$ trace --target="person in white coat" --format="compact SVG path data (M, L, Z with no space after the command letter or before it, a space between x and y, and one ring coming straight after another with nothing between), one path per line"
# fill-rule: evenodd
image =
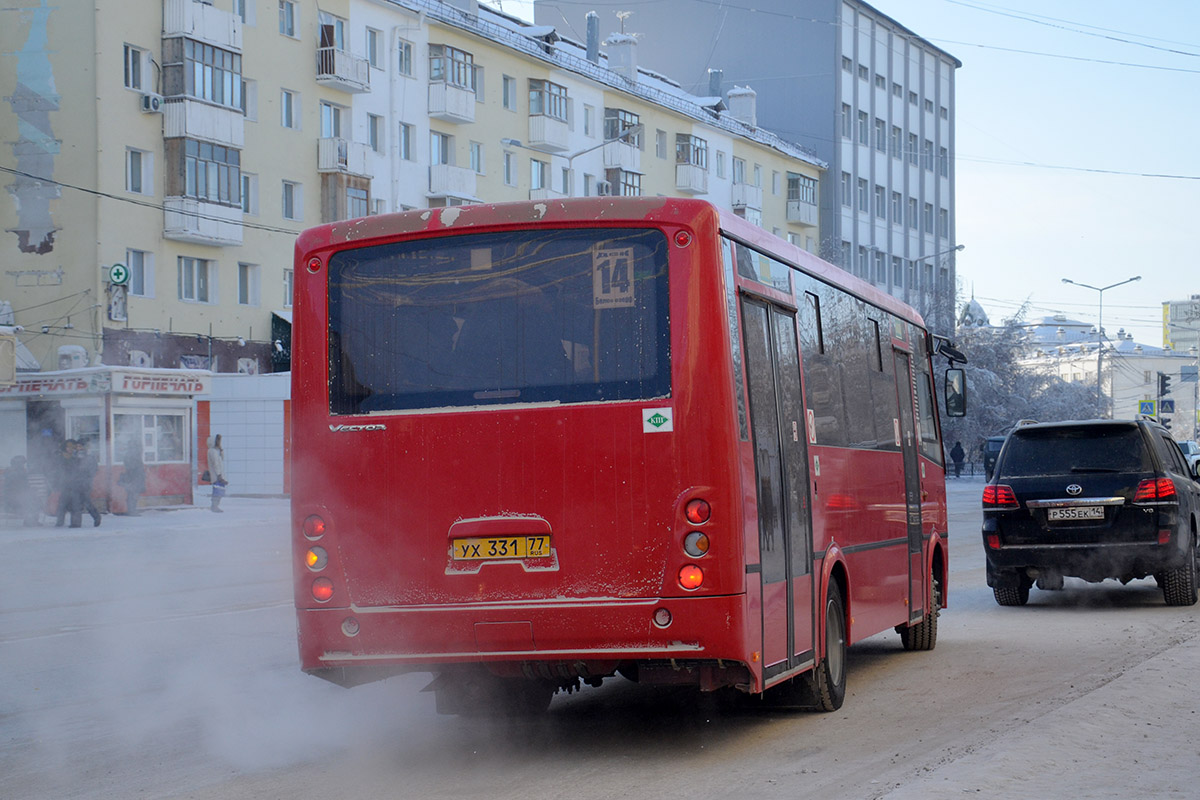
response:
M227 483L224 470L224 457L220 434L208 437L207 466L212 486L211 503L210 510L216 513L223 513L219 507L221 500L225 493L225 487Z

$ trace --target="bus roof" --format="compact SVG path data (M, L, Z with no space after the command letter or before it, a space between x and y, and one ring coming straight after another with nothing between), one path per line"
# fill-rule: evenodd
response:
M924 321L916 310L864 280L705 200L682 198L605 196L597 197L466 205L408 211L340 221L308 229L296 241L297 259L313 250L368 242L408 234L435 234L474 228L517 227L540 224L601 224L607 219L626 221L641 219L647 222L689 222L709 214L725 233L752 247L772 254L824 282L837 286L871 304L924 328Z

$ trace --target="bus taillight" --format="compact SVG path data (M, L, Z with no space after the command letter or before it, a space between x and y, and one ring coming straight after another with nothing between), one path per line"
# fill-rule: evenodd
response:
M314 580L311 586L312 596L319 602L327 602L332 598L334 590L333 582L329 578L321 577Z
M695 525L700 525L708 521L711 515L711 507L704 499L693 499L688 502L685 508L685 515L688 521Z
M709 539L705 534L698 531L692 531L684 538L684 549L688 555L693 557L698 558L706 554L709 548Z
M680 586L686 590L694 590L699 588L703 582L704 576L703 571L697 566L688 564L681 568L679 572L678 579Z
M310 515L304 520L303 527L304 535L311 540L319 539L326 531L326 523L319 515Z

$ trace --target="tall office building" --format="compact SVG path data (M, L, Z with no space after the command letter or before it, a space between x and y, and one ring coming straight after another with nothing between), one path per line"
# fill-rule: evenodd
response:
M829 166L820 194L821 255L917 307L937 333L953 331L955 281L954 107L955 71L962 63L898 22L859 0L764 0L735 7L681 0L662 0L654 3L630 3L630 14L601 13L601 34L619 29L640 36L644 65L678 78L684 88L699 94L714 94L713 71L719 71L720 91L752 84L757 94L757 123L787 139L812 148ZM537 0L535 22L567 32L579 30L591 5L587 0Z

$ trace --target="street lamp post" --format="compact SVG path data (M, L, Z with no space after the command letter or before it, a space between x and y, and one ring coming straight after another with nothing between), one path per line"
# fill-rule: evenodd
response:
M617 136L573 153L563 155L546 152L523 144L520 140L512 138L501 138L501 144L505 146L533 151L551 157L558 157L567 159L567 170L571 169L575 158L598 149L614 142L623 141L633 136L638 136L644 129L642 122L622 130Z
M916 257L912 260L914 264L919 262L936 259L942 256L961 251L965 249L965 244L959 244L951 248L929 255ZM934 301L934 305L932 311L935 316L938 312L936 301ZM932 330L934 326L931 320L925 320ZM935 298L937 293L931 292L930 297ZM951 307L953 310L954 301L952 296L951 303ZM942 332L947 334L947 331Z
M1103 287L1098 287L1064 278L1061 282L1095 290L1099 293L1099 309L1097 333L1098 337L1097 372L1097 388L1098 396L1103 404L1104 396L1102 382L1102 357L1104 336L1102 323L1103 307L1103 295L1104 291L1132 282L1142 280L1140 275Z

